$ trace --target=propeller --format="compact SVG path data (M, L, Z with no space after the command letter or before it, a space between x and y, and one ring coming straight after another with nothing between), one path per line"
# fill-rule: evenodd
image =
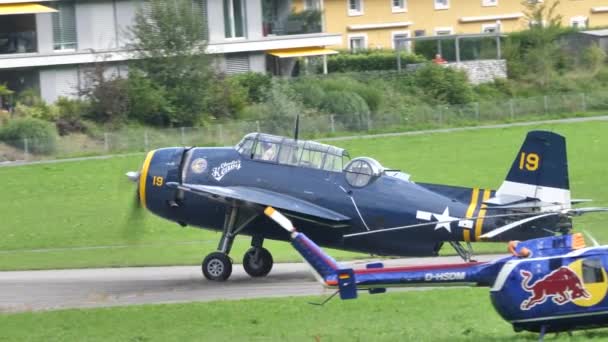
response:
M127 217L123 226L123 235L126 240L130 242L136 242L140 237L144 230L144 224L145 212L142 207L139 191L139 184L140 172L136 171L126 172L127 179L137 184L136 190L132 199Z

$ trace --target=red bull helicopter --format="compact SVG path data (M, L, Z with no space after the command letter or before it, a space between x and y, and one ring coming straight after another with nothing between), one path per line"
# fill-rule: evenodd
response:
M292 245L312 268L323 286L337 290L328 300L337 294L343 299L356 299L358 290L367 290L372 294L385 292L387 287L458 284L490 287L490 298L495 309L502 318L511 324L516 332L525 330L539 333L541 342L546 333L603 327L608 326L608 246L601 246L592 238L594 246L586 248L583 236L578 233L538 238L520 242L515 240L509 243L510 256L487 262L474 262L426 266L384 267L382 263L370 263L363 269L344 268L303 234L297 231L290 220L272 207L268 207L264 213L290 234Z

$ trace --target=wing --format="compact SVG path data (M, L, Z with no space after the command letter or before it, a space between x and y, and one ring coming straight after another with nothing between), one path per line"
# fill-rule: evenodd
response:
M289 215L304 219L301 215L319 219L325 221L329 221L333 224L341 223L345 223L351 219L339 213L307 201L292 196L263 189L245 186L228 186L224 187L192 184L182 184L171 182L166 185L170 187L209 198L213 200L225 202L236 200L260 205L265 207L270 206L285 210Z

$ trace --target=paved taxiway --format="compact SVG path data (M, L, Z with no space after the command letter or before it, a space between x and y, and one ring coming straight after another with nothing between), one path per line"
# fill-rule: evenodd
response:
M224 283L209 282L203 278L199 267L191 266L122 268L67 270L0 272L0 312L14 312L123 305L240 299L247 298L313 295L329 295L333 291L324 289L315 280L306 264L297 263L276 264L267 278L251 279L244 271L240 265L235 265L230 279ZM385 265L415 265L460 262L458 257L441 257L439 258L410 258L385 261ZM479 256L478 261L491 260L497 256ZM362 267L360 263L354 267Z

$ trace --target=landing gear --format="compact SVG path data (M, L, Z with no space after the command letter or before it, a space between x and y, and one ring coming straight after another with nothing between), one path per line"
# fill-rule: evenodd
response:
M272 268L273 264L273 260L272 256L268 250L262 247L251 247L245 254L243 260L243 266L246 272L252 277L263 277L269 274Z
M232 261L227 254L220 252L215 252L210 254L203 260L202 265L202 271L204 275L208 280L217 281L224 281L229 278L232 272Z
M230 277L232 270L232 262L229 255L235 236L260 215L257 213L246 213L246 209L242 210L239 209L236 202L232 202L230 206L227 208L221 237L217 251L210 254L202 261L202 272L206 279L213 281L225 281ZM273 264L273 258L269 251L262 247L263 238L259 237L253 237L251 247L245 254L243 260L243 265L246 272L253 277L261 277L265 276L271 271ZM240 219L239 219L240 214L246 214Z
M457 253L464 261L469 262L473 262L476 260L472 260L473 254L472 246L471 246L470 242L467 242L467 246L465 247L460 244L460 242L456 241L449 241L450 245L454 248Z

